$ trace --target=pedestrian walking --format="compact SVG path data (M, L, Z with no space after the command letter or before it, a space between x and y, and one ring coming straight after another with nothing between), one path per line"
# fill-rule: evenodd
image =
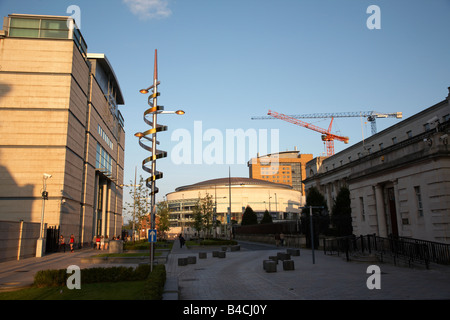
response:
M64 235L61 235L59 241L59 249L61 252L61 249L63 249L65 254L65 240L63 236Z
M108 236L106 234L104 242L104 250L108 250L109 240Z
M185 240L183 236L182 235L181 233L179 236L180 246L181 249L185 243Z
M72 254L74 251L74 236L72 233L71 235L69 243L70 241L70 247Z
M275 241L277 248L280 244L280 235L281 234L277 233L275 235Z
M284 243L285 237L283 233L281 233L280 236L280 242L281 246L284 246Z

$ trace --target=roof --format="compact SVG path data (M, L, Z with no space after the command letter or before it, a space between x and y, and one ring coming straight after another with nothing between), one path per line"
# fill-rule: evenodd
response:
M120 86L114 71L110 63L105 54L101 53L87 53L87 58L90 59L94 59L98 61L102 68L108 75L113 83L114 86L116 90L116 100L117 104L122 105L124 104L124 99L121 91Z
M203 189L213 187L218 187L229 186L231 180L231 186L256 186L276 188L293 189L291 186L283 184L275 183L268 181L256 179L241 177L234 177L228 178L222 178L207 180L190 185L182 186L175 189L175 192L196 189Z

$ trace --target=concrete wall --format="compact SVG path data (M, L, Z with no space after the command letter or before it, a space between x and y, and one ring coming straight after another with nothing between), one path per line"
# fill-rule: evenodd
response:
M24 258L33 257L36 255L36 244L39 237L40 224L36 223L31 223L20 221L21 222L0 221L0 261L19 260Z

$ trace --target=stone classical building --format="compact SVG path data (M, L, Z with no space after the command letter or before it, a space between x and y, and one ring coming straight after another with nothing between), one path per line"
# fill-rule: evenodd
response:
M104 54L91 54L87 52L87 45L71 17L12 14L4 18L3 29L0 33L0 237L0 260L19 258L34 255L36 251L36 240L39 236L42 221L47 228L53 227L68 240L72 233L77 244L89 244L95 235L111 236L120 234L122 225L122 190L119 186L123 183L124 149L124 122L118 107L125 102L112 67Z
M441 242L450 243L450 150L448 145L450 129L450 94L446 99L330 157L318 157L307 163L306 170L305 188L316 187L325 195L330 209L341 186L348 186L351 196L352 220L354 233L358 235L375 233L380 236L394 235Z

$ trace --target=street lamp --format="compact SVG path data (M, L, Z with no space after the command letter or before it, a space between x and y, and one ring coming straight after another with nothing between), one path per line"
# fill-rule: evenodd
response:
M152 227L155 226L156 202L155 197L159 190L156 186L156 180L163 177L163 173L156 170L156 160L167 157L167 152L157 149L156 145L160 143L155 139L158 132L167 131L167 126L157 124L157 114L174 114L181 115L185 113L183 110L171 111L163 111L163 107L157 105L157 98L160 94L158 91L158 85L161 83L158 81L157 62L157 50L155 50L153 80L153 84L147 88L140 90L140 93L145 94L152 92L148 98L148 103L150 108L145 111L144 110L143 121L152 128L143 132L138 132L134 135L139 138L139 145L144 149L151 152L152 156L145 158L142 162L142 169L152 175L146 179L146 184L151 190L151 223ZM151 270L153 270L153 256L154 258L153 242L151 242L150 250ZM143 143L142 139L145 139L151 142L151 146ZM151 115L151 120L146 117ZM150 166L146 165L150 162Z
M41 216L40 227L40 235L38 240L37 241L36 253L36 257L42 257L44 253L44 247L45 249L44 240L44 218L45 206L45 202L48 198L48 193L46 190L47 186L45 181L53 176L50 174L44 173L43 176L43 181L42 202Z
M324 209L324 207L322 206L306 206L300 208L303 209L309 208L310 210L310 234L312 253L312 261L314 265L315 263L314 244L313 225L313 218L312 209L315 208L320 209Z

